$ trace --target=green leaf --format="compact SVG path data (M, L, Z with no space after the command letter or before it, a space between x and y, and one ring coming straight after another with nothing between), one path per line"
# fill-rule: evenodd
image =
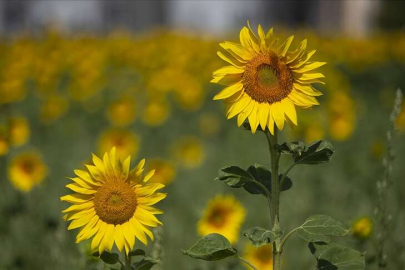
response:
M295 163L304 164L311 164L309 165L324 163L329 161L335 150L334 149L331 143L325 140L320 140L322 141L316 141L307 146L307 150L304 151L299 154L297 151L297 153L293 153L293 158L295 162Z
M366 268L365 259L365 254L350 248L334 243L329 243L320 242L316 243L309 243L309 248L311 252L317 260L317 270L363 270Z
M276 150L284 154L286 154L301 155L301 153L307 151L307 146L302 142L299 141L295 142L288 142L284 143L281 145L277 145L275 146Z
M342 236L346 235L349 231L343 227L341 223L337 221L326 215L313 215L308 218L297 230L298 235L303 239L309 242L330 242L330 236Z
M159 263L159 260L157 260L153 258L149 257L145 257L140 261L133 264L134 268L138 270L149 270L155 265Z
M247 237L254 246L259 247L263 245L269 244L280 238L283 234L281 231L271 231L258 227L254 227L247 230L242 234Z
M210 234L198 240L191 248L186 251L183 251L183 254L191 257L195 259L200 259L210 261L220 260L237 254L237 250L233 248L227 239L223 236L219 234L213 233L215 234Z
M106 251L104 251L101 255L101 256L99 254L99 252L96 252L92 254L95 257L100 257L101 260L105 263L108 264L115 264L119 262L119 255L115 253L110 253Z
M250 175L252 175L254 179L264 185L271 194L271 171L267 168L264 166L257 164L254 165L250 166L247 171ZM253 182L247 182L243 187L245 190L252 194L261 194L265 196L266 196L265 192ZM282 188L281 186L281 191L285 191L291 188L292 186L292 182L290 178L286 177L284 181ZM283 175L279 175L279 179L281 179Z
M223 168L219 172L219 176L215 179L218 180L222 181L225 183L229 186L235 188L239 188L251 181L253 181L253 176L249 173L241 168L237 166L231 166Z
M136 250L129 252L128 256L132 257L135 256L145 256L145 254L146 254L144 250L140 249L136 249Z

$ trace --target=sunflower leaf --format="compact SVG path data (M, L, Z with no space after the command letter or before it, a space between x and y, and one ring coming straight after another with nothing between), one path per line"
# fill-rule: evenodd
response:
M143 259L133 264L134 268L138 270L149 270L155 265L159 263L159 260L153 259L155 258L148 257L144 257Z
M321 141L316 141L306 146L303 142L298 142L284 143L281 145L276 145L276 150L282 153L287 154L291 154L293 159L296 164L306 164L313 165L328 162L331 158L335 151L331 143L325 140L319 140Z
M145 256L145 254L146 254L144 250L140 249L136 249L136 250L129 252L128 256Z
M237 250L231 246L230 242L223 236L219 234L214 233L205 236L197 241L191 248L183 252L183 254L195 259L200 259L210 261L214 261L223 259L237 254Z
M276 150L283 154L288 154L301 155L301 153L307 151L308 147L302 142L299 141L295 142L286 142L281 145L275 145Z
M345 229L341 223L337 221L326 215L313 215L308 218L301 226L297 228L297 234L303 239L309 242L330 242L330 236L343 236L347 234L350 230Z
M248 172L241 168L237 166L230 166L223 168L219 171L219 176L215 179L222 181L229 186L235 188L239 188L243 186L247 183L254 180L253 176Z
M284 233L281 231L271 231L258 227L254 227L247 230L243 233L244 237L245 235L255 247L259 247L263 245L270 244L281 237Z
M317 261L317 270L363 270L366 268L365 259L365 254L350 248L334 243L316 242L318 243L309 243L309 248L311 252L315 257Z
M109 264L115 264L119 262L119 255L116 253L110 253L106 251L104 251L100 256L99 252L96 252L92 254L95 257L100 257L100 258L104 263Z

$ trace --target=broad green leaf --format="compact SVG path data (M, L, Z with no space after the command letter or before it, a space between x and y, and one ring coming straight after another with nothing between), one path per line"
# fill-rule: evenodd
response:
M159 260L157 260L153 258L149 257L146 257L144 258L138 262L134 263L133 266L134 266L136 270L149 270L155 265L159 263Z
M231 166L223 168L219 172L219 176L215 179L225 182L228 186L236 188L239 188L251 181L253 181L253 176L249 173L241 168L237 166Z
M345 229L341 223L337 221L326 215L313 215L308 218L297 230L298 235L303 239L309 242L330 242L330 236L343 236L347 234L350 230Z
M263 245L269 244L280 238L283 234L281 231L271 231L258 227L254 227L247 230L242 234L247 237L254 246L259 247Z
M109 264L115 264L119 262L119 255L115 253L110 253L106 251L105 251L100 255L99 256L99 252L96 252L92 254L92 255L96 257L100 257L100 258L104 263Z
M136 250L129 252L128 256L145 256L145 254L146 254L144 250L140 249L136 249Z
M329 243L320 242L316 243L309 243L309 248L311 252L317 260L317 270L363 270L366 268L365 259L365 254L350 248L334 243Z
M335 150L334 149L331 143L325 140L320 140L322 141L316 141L307 146L307 150L306 150L300 153L302 154L294 153L293 156L295 163L304 164L311 164L309 165L324 163L329 161Z
M277 145L275 146L276 150L284 154L291 154L300 156L303 151L304 153L307 149L307 146L302 142L299 141L295 142L286 142L281 145Z
M249 173L253 176L254 179L264 185L271 194L271 171L267 168L264 166L257 164L254 165L250 166L247 171ZM252 182L247 182L243 187L245 190L252 194L259 194L266 195L264 191L254 183ZM286 177L284 181L282 188L281 186L281 191L285 191L291 188L292 186L292 182L290 178ZM283 175L279 175L279 179L281 179Z
M186 251L183 251L183 254L187 255L195 259L200 259L210 261L220 260L237 254L237 250L233 248L227 239L223 236L219 234L213 233L215 234L210 234L198 240L191 248Z

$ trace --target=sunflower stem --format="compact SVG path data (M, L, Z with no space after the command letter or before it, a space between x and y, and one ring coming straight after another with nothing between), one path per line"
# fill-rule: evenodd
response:
M258 270L254 265L247 260L239 256L238 255L238 259L246 264L251 268L254 270Z
M131 270L131 256L127 255L126 251L125 250L124 248L125 263L125 270Z
M266 134L268 139L271 158L271 169L272 203L271 219L272 221L272 231L278 231L280 227L279 222L279 199L280 191L278 175L279 164L280 154L276 151L274 147L277 143L277 128L272 135L269 131ZM273 243L273 270L281 270L281 251L280 247L281 243L280 238Z

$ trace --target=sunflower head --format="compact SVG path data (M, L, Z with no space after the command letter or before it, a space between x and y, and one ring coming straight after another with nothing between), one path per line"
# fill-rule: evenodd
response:
M257 267L258 270L267 269L269 270L273 269L272 249L272 245L264 245L257 248L250 244L247 244L246 248L245 246L244 256L247 260Z
M232 244L236 242L238 238L240 228L245 218L246 213L244 207L240 203L240 202L230 195L225 196L219 195L211 200L208 204L207 208L204 212L203 216L198 223L197 227L198 233L202 236L213 233L218 233L226 237Z
M140 140L139 136L132 132L128 130L119 128L110 128L105 131L99 138L98 145L99 153L104 153L108 151L112 148L115 147L118 156L122 158L126 157L130 155L134 156L138 153L139 149Z
M360 239L365 239L369 238L372 233L373 229L373 222L371 218L369 217L363 217L358 219L353 223L352 228L352 232L354 236Z
M29 138L30 134L30 129L29 124L26 118L20 117L14 117L16 118L11 118L9 123L10 127L10 144L14 145L15 146L21 146L25 144Z
M75 170L76 177L70 179L74 182L66 186L75 193L61 197L62 201L68 202L73 205L64 210L66 220L71 221L68 230L81 228L76 239L77 243L92 237L91 250L101 253L106 249L110 251L115 244L120 251L124 248L127 254L132 250L137 239L146 245L147 241L146 235L153 241L153 234L148 227L156 227L162 224L154 215L164 213L152 206L166 197L167 194L156 192L165 186L159 183L146 183L154 174L153 170L143 175L145 160L141 160L135 168L130 171L130 155L123 161L116 157L116 151L114 147L109 153L105 153L103 159L93 155L93 165L86 165L87 170Z
M131 97L125 96L110 104L107 113L108 118L111 123L117 126L126 126L134 122L135 117L136 109L135 99Z
M39 154L35 152L25 152L14 157L11 161L8 168L8 172L9 178L13 185L18 189L24 192L28 192L36 185L42 182L45 177L47 173L47 168Z
M219 45L228 53L218 52L219 57L230 64L214 72L212 82L227 86L215 96L214 100L223 100L226 104L226 114L228 119L238 116L237 121L239 127L247 118L254 134L259 126L264 130L268 128L274 135L274 123L279 130L283 129L285 121L297 125L296 106L306 108L319 104L315 97L322 94L311 85L315 83L322 83L323 74L313 71L326 63L309 61L315 51L306 52L307 40L302 41L297 50L289 51L294 36L289 37L284 43L280 44L273 34L273 28L265 34L261 26L258 26L258 35L254 34L248 22L248 27L243 27L240 33L240 44L227 41Z

